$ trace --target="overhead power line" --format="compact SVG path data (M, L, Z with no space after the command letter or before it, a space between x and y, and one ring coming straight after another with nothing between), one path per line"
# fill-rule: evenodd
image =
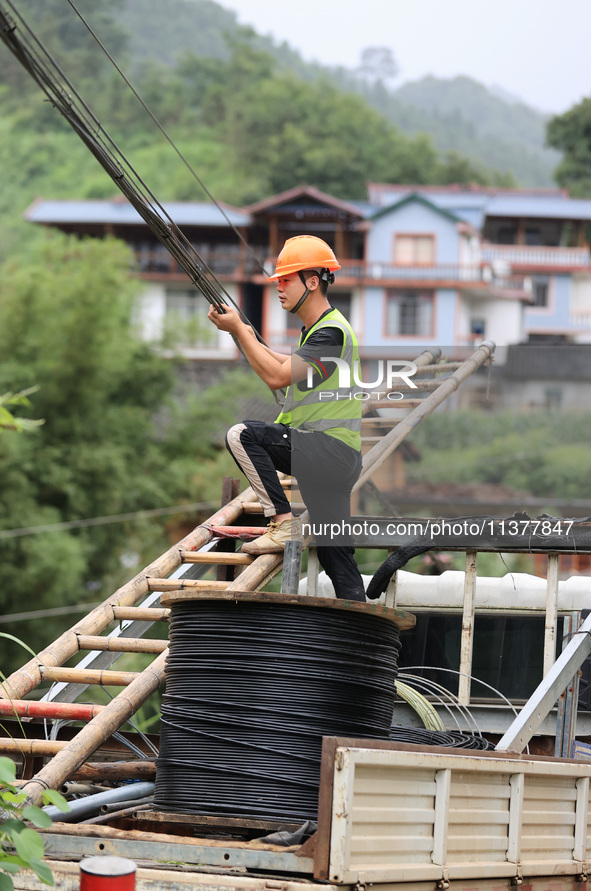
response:
M82 604L72 604L65 606L12 614L0 616L0 624L24 621L69 614L76 612L86 612L100 604L97 602Z
M217 506L212 502L198 502L169 507L144 510L121 514L75 520L35 526L23 527L10 530L0 530L0 539L6 539L57 531L81 528L155 517L170 515L176 513L187 513L202 510L209 510Z

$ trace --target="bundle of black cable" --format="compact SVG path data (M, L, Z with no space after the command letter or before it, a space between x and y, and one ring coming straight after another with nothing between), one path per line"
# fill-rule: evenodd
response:
M388 740L393 709L400 642L397 626L389 619L361 611L312 606L302 597L302 604L198 599L171 605L170 637L154 804L157 809L201 815L247 817L277 821L301 821L317 817L322 736L339 736Z

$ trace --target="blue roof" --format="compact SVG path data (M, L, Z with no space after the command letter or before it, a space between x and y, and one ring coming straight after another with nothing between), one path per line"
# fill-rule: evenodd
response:
M491 197L486 208L487 215L503 217L529 217L584 220L591 220L591 200L569 198L558 195L546 196L526 195L513 195L501 194Z
M97 224L128 225L143 224L143 220L131 204L125 200L48 200L38 199L25 213L25 218L30 222L46 224ZM171 202L161 204L167 214L178 226L216 226L225 227L229 225L219 209L213 204L202 202ZM223 209L231 223L236 226L242 226L250 224L250 215L222 205Z
M515 192L473 191L449 190L415 186L404 187L394 186L390 189L386 186L380 186L378 207L384 207L403 199L414 193L418 193L434 205L459 217L477 228L481 229L486 217L516 217L545 219L580 220L591 220L591 200L570 198L557 190L552 192Z
M357 209L364 218L368 218L374 214L379 208L377 205L373 204L368 201L352 200L347 202Z

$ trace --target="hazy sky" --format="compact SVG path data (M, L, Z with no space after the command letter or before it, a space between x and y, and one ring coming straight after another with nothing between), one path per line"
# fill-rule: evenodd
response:
M286 40L308 60L357 67L361 49L370 46L388 46L402 69L397 84L429 74L444 78L462 74L513 93L543 111L562 112L591 92L591 64L589 46L591 30L591 0L426 0L289 0L220 0L222 5L236 12L241 23L253 25L257 31L281 41Z

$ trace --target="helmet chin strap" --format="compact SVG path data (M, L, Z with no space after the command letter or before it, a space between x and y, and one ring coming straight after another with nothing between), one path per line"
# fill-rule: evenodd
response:
M305 290L302 296L294 307L288 311L292 314L296 314L299 309L307 298L311 290L307 286L305 277L303 271L299 269L298 274L304 286L305 286ZM326 280L330 284L334 284L335 276L327 269L323 269L318 273L320 280Z
M299 309L307 298L311 290L307 286L305 277L301 269L298 273L301 280L305 287L305 290L302 296L298 301L296 305L288 311L292 314L296 314Z

